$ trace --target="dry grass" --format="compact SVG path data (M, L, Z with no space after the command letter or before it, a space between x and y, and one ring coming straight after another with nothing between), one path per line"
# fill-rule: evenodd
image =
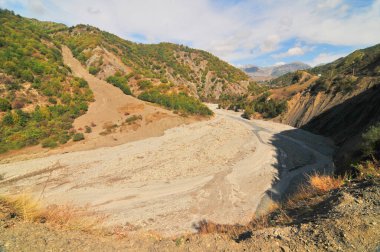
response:
M310 201L309 204L312 204L313 202L311 199L316 196L320 196L332 190L339 188L344 185L345 177L335 177L328 175L322 175L317 173L309 176L308 183L299 186L297 192L290 197L287 201L285 205L289 208L294 208L301 204L302 204L306 201ZM315 200L319 200L316 197Z
M340 177L336 177L325 175L321 175L315 174L310 177L309 182L311 187L316 190L322 192L326 192L339 188L344 184L344 180Z
M54 227L71 230L76 230L93 233L99 232L103 229L101 227L105 220L107 216L103 216L89 210L88 207L76 207L72 205L50 205L43 210L40 215L48 224Z
M25 194L20 195L12 196L0 196L0 210L2 210L2 215L10 215L17 219L27 222L35 222L44 223L52 227L67 230L77 230L92 233L100 233L104 231L102 225L107 217L98 214L89 210L88 207L75 207L72 205L51 205L45 208L41 206L40 202L29 195Z
M9 210L13 212L14 213L11 213L17 215L15 216L20 218L24 221L35 221L40 215L40 204L30 196L25 194L20 194L22 195L8 196L0 196L0 204L2 205L6 205Z

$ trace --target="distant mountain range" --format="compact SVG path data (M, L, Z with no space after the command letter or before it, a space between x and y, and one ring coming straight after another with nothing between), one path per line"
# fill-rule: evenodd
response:
M248 74L248 75L256 80L266 80L278 77L287 73L292 72L299 70L303 70L311 68L310 66L304 63L300 62L295 62L291 63L266 67L261 67L253 65L247 65L243 67L241 67L242 70Z

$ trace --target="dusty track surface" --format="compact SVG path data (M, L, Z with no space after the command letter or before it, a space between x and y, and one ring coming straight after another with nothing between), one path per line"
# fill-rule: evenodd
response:
M235 113L215 109L216 117L210 121L200 122L167 130L163 136L138 141L117 146L91 150L52 155L48 157L0 165L0 172L5 178L0 183L0 193L31 193L48 204L63 204L69 202L80 205L89 204L94 210L111 215L108 224L121 224L130 223L146 230L152 229L167 234L194 231L193 224L204 218L219 223L232 223L249 221L256 209L264 211L269 196L278 197L298 175L311 170L331 170L331 159L332 147L326 139L282 124L260 121L245 121Z

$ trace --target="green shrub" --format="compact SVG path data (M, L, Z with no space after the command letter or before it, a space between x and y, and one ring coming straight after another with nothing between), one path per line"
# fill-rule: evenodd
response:
M6 113L2 119L2 124L8 126L10 126L14 124L14 121L13 116L11 112L8 112L7 115Z
M85 133L91 133L92 132L92 128L91 127L86 125L85 128Z
M247 106L244 110L243 114L241 116L246 119L251 119L251 118L254 113L255 112L253 108L249 106Z
M42 144L41 142L43 148L54 148L58 146L57 142L54 140L50 138L48 138L44 140L43 139Z
M141 81L137 81L139 82L137 83L140 89L143 90L151 88L153 86L151 81L147 80L139 80Z
M142 116L140 115L133 115L129 117L124 121L128 124L131 124L138 120L142 120Z
M60 144L64 144L68 142L70 140L70 136L69 135L65 133L65 134L60 135L58 140Z
M79 86L81 88L89 87L88 86L88 82L82 78L78 78Z
M89 69L89 73L93 75L96 75L101 69L98 67L90 66Z
M10 110L11 110L12 107L11 106L10 102L8 100L1 98L0 99L0 111L4 112Z
M80 141L85 139L84 134L82 133L77 133L73 135L73 141Z

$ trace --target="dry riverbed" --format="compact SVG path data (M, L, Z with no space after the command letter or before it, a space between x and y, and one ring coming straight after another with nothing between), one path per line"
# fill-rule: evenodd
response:
M241 223L250 220L256 209L261 205L261 210L269 195L281 194L296 175L312 170L331 169L332 162L331 157L332 147L326 139L277 123L258 121L249 122L241 119L238 114L213 108L217 115L213 119L167 130L163 136L150 138L117 146L53 155L47 157L27 160L0 165L0 172L5 177L0 186L0 192L7 194L29 193L40 199L45 204L62 204L89 205L91 209L108 215L107 224L131 224L144 230L154 230L169 235L195 231L194 224L203 219L207 219L218 223Z

